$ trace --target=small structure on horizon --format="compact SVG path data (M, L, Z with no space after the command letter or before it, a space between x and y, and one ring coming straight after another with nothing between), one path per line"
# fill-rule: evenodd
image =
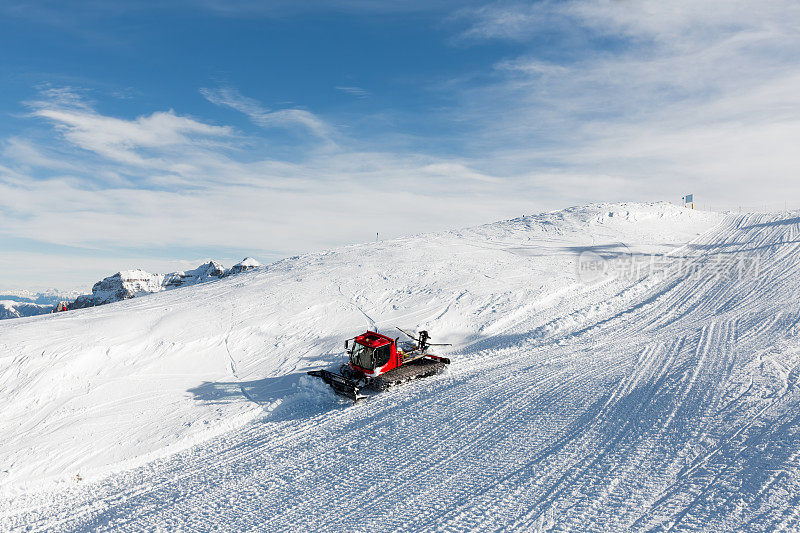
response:
M689 194L683 197L682 197L684 205L685 208L687 204L691 204L691 209L693 209L693 194Z

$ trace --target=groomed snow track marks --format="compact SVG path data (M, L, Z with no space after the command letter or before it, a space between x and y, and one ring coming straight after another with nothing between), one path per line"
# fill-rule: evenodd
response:
M735 280L711 275L648 277L619 290L600 306L587 295L553 328L543 331L539 316L503 328L503 333L473 343L442 376L396 388L355 407L299 392L261 420L186 451L86 487L64 492L58 497L29 495L17 498L0 521L13 528L27 525L37 529L208 529L221 522L233 529L306 530L450 531L551 529L561 531L797 530L800 526L800 390L800 343L798 337L800 278L798 222L764 215L733 216L676 253L711 263L720 253L734 258L758 256L760 273Z

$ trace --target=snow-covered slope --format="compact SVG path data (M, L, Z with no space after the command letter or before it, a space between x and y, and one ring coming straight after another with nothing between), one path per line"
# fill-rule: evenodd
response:
M0 480L6 495L0 515L0 526L60 529L206 529L223 521L231 529L284 529L300 524L306 530L531 529L598 530L798 528L800 471L800 390L798 217L710 214L659 204L618 204L569 209L460 231L357 246L295 258L225 280L80 311L0 323ZM394 325L428 328L437 341L454 343L446 351L454 362L444 375L398 388L353 406L302 373L341 360L341 340L372 326L389 333Z
M91 294L81 295L68 307L72 310L106 304L166 290L219 280L226 277L255 269L261 266L255 259L246 258L229 269L214 260L191 270L175 272L166 274L155 274L139 269L121 271L98 282L93 286Z

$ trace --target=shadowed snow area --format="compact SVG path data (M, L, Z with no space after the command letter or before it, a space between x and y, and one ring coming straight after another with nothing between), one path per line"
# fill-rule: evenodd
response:
M640 530L659 529L767 530L800 528L800 340L800 262L800 219L795 215L719 215L659 204L601 204L509 220L465 230L360 245L293 258L228 279L94 308L0 323L0 529L208 529L219 523L231 529L378 530ZM438 351L454 361L444 374L402 386L353 405L303 373L342 361L342 341L371 327L394 336L394 326L429 329L434 341L454 344Z

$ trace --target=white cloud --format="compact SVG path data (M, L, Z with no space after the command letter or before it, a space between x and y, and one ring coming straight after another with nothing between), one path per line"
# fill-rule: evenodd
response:
M121 163L147 167L160 164L159 160L152 160L143 153L148 150L163 150L178 146L191 146L199 138L220 138L229 137L234 133L230 127L209 125L190 118L176 115L174 111L159 112L129 120L101 115L88 106L79 96L67 90L48 89L44 94L45 98L28 104L33 108L32 115L51 121L69 143Z
M491 83L480 87L464 87L457 119L476 124L481 134L467 141L472 153L495 163L492 170L515 174L528 167L541 183L554 171L575 175L595 174L620 177L626 186L616 189L590 185L583 192L591 192L597 200L646 199L648 194L678 198L688 189L719 207L758 203L757 198L788 198L800 205L800 188L794 184L800 156L791 143L800 132L800 78L795 67L800 57L800 6L794 2L775 0L757 3L716 1L699 3L686 1L592 2L582 1L499 4L461 12L460 17L472 21L461 37L476 43L486 39L509 39L528 44L530 52L498 62ZM552 39L555 33L562 55L554 55L552 47L542 47L540 39Z
M201 88L200 93L208 100L216 105L229 107L246 115L254 123L265 128L277 127L290 128L300 127L305 129L322 139L330 141L333 130L325 121L308 111L300 109L283 109L271 111L263 107L257 100L244 96L237 90L231 87L222 87L217 89Z
M525 199L511 194L486 203L485 197L498 192L491 179L461 164L444 163L378 154L357 153L320 159L302 166L274 167L265 161L246 166L252 176L260 176L247 185L230 185L224 172L200 189L185 191L144 190L124 187L89 190L68 179L30 180L0 175L0 225L3 233L54 244L100 248L112 246L148 247L157 246L218 247L279 251L293 253L368 239L374 229L386 236L448 228L477 218L489 221L511 207L521 208ZM17 216L22 212L31 214L23 220Z
M470 21L469 27L460 34L465 39L497 39L526 40L541 34L553 35L557 32L563 37L573 38L581 33L590 32L589 36L596 35L642 39L634 44L641 46L651 41L677 49L687 49L721 35L739 34L745 32L796 33L800 6L791 0L765 0L757 3L723 0L709 0L702 2L687 0L662 1L658 0L639 0L635 2L612 0L589 1L585 0L546 0L530 3L516 3L500 2L459 10L454 19Z
M690 0L678 0L670 2L662 2L655 0L641 0L637 2L623 2L615 1L593 2L572 0L559 6L566 13L599 32L606 34L623 34L655 41L677 49L685 49L707 42L715 37L755 32L780 33L797 33L797 20L800 15L800 5L790 0L764 0L756 3L722 0L708 0L704 2L694 2Z
M370 92L360 87L354 86L336 86L335 89L345 93L349 94L358 98L365 98L370 96Z
M79 168L63 157L63 154L50 153L30 140L19 137L12 137L5 140L2 147L2 156L7 159L26 166L66 171L74 171Z
M499 3L484 5L479 7L462 9L453 16L457 20L465 19L471 21L469 28L462 32L461 38L468 39L506 39L515 40L524 39L535 33L555 24L556 19L563 19L562 8L558 8L554 3L547 1L527 4L507 4Z

